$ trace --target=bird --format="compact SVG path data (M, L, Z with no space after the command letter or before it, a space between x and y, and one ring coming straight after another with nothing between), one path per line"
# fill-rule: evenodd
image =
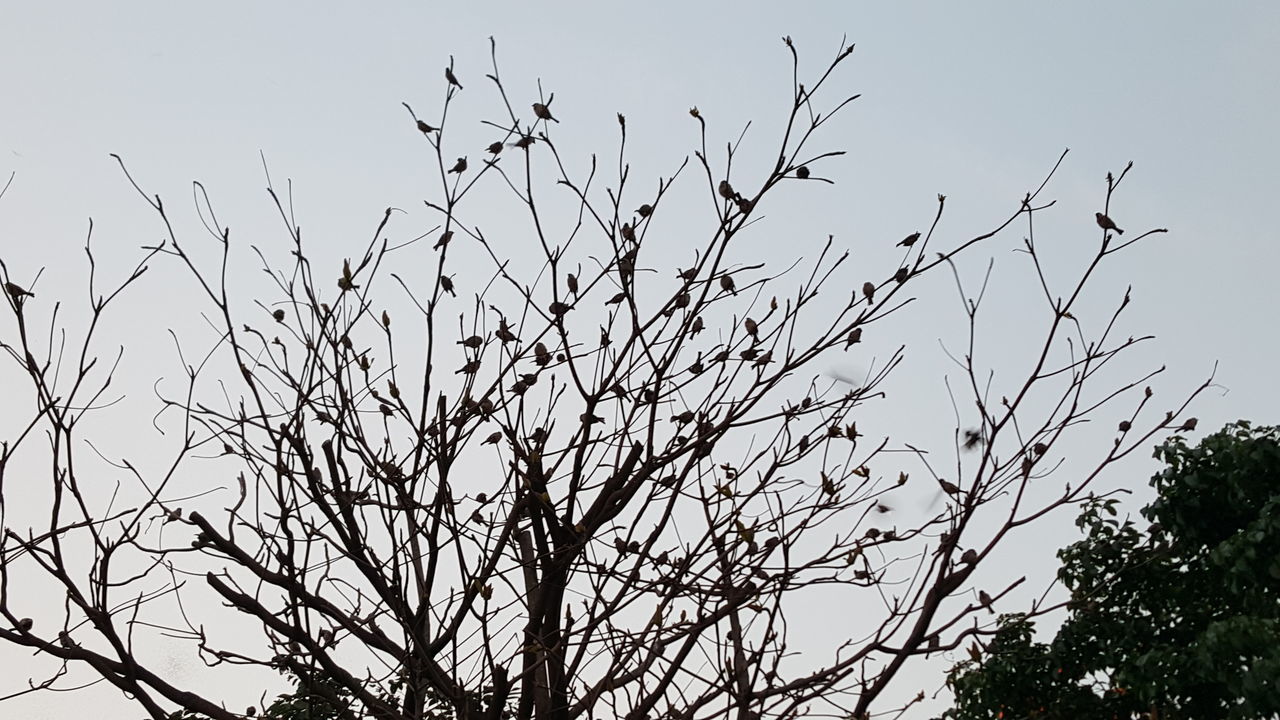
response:
M718 185L718 192L720 196L726 199L733 199L736 195L736 194L731 184L726 180L721 180Z
M901 267L896 272L893 279L900 284L905 282L909 277L910 273L910 269L906 267Z
M514 341L517 339L516 335L511 331L504 317L499 319L499 327L494 333L495 337L504 344Z
M614 295L610 300L606 301L605 305L609 305L620 304L625 300L626 296L626 292L619 292Z
M501 431L495 431L488 436L481 444L496 444L502 440L503 434Z
M747 317L744 321L744 326L748 335L758 340L758 326L755 320Z
M417 129L425 135L438 130L438 129L421 120L417 120L416 125Z
M989 594L986 591L980 590L978 594L981 605L987 609L989 613L994 614L994 611L991 607L993 600Z
M846 340L846 350L852 345L860 342L862 334L862 328L855 328L850 331Z
M447 230L441 234L437 242L432 249L435 250L446 246L452 238L454 234L452 230Z
M723 291L731 293L735 295L737 294L735 282L731 275L725 274L720 277L720 285Z
M636 211L638 215L643 218L647 218L652 214L653 208L651 205L646 203L641 205Z
M906 237L896 245L898 246L911 248L921 237L921 232L914 232Z
M940 478L938 482L943 491L949 495L956 495L961 492L960 488L955 484Z
M24 618L19 619L17 626L21 632L30 632L33 626L33 620L30 618Z
M1193 431L1197 427L1198 419L1194 417L1186 419L1178 429L1180 431Z
M869 304L874 302L874 296L876 288L873 282L867 281L862 285L862 293L867 300Z
M273 317L275 321L281 323L285 320L286 314L283 309L278 309L273 312Z
M455 164L447 173L461 173L466 171L467 167L467 159L465 156L457 159Z
M502 141L498 141L490 144L487 148L487 152L496 155L501 153L504 147Z
M573 274L571 273L567 275L566 283L568 290L576 297L579 292L578 278Z
M24 289L15 283L11 282L5 282L5 289L15 301L20 300L25 297L34 297L34 294Z
M452 296L456 296L454 289L453 281L451 276L444 275L440 275L439 280L441 288Z
M803 165L796 168L795 173L796 177L802 180L810 178L810 171L808 167Z
M553 117L547 105L539 102L536 102L531 105L536 117L545 121L560 122L555 118Z
M552 315L558 318L567 313L571 309L571 306L560 301L553 301L549 306L549 310Z
M462 89L463 87L455 75L450 67L446 67L444 71L445 77L449 84Z
M1122 235L1124 231L1118 227L1116 225L1113 220L1106 215L1100 212L1095 212L1095 218L1098 226L1105 230L1114 230L1118 235Z

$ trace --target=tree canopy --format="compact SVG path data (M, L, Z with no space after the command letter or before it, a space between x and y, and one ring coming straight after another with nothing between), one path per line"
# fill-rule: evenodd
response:
M967 660L955 669L951 681L957 704L947 717L963 720L982 718L1180 718L1240 720L1275 717L1280 711L1280 429L1240 421L1191 444L1177 434L1157 448L1154 456L1167 465L1150 480L1159 496L1141 511L1146 527L1131 519L1119 520L1115 497L1095 500L1084 509L1077 522L1088 536L1058 553L1063 563L1058 576L1071 593L1068 617L1051 642L1034 642L1034 623L1023 615L1005 615L982 660Z
M18 400L6 406L0 452L0 643L36 657L22 694L104 680L155 720L177 716L235 720L262 712L290 720L335 718L499 720L793 718L807 713L862 718L922 701L903 669L989 633L991 613L1023 579L975 573L1007 543L1057 509L1079 505L1106 470L1179 422L1189 397L1155 409L1149 382L1161 370L1113 364L1150 336L1123 334L1130 293L1086 302L1099 267L1156 233L1121 202L1132 163L1100 181L1096 200L1059 216L1074 235L1071 271L1047 273L1037 234L1039 219L1062 210L1048 195L1062 156L979 228L945 226L946 195L887 236L846 240L826 231L805 238L766 220L788 197L836 183L838 124L858 97L837 87L854 47L845 45L809 73L789 36L778 49L791 71L765 148L738 123L680 107L692 148L669 159L669 172L641 185L631 174L626 114L616 114L616 149L575 162L578 119L540 85L507 86L493 50L491 67L435 70L439 103L405 103L404 136L419 144L432 186L412 209L376 208L363 246L322 247L303 234L292 190L268 181L267 200L282 222L277 243L227 225L203 183L193 183L198 224L189 228L137 170L116 159L163 239L142 248L133 271L106 282L87 243L89 300L78 332L38 272L0 264L5 291L0 346ZM176 368L154 383L156 441L131 458L96 441L86 420L113 412L117 362L103 359L104 319L155 269L175 274L192 296L189 317L171 327ZM927 428L887 429L872 414L901 364L917 287L936 276L955 291L946 382L938 371L931 386L954 411ZM987 320L994 289L959 263L1017 226L1015 262L1034 293L1017 328ZM288 678L297 692L231 699L167 667L157 643L181 643L209 677ZM1112 412L1129 418L1113 437L1078 448L1076 428ZM1072 444L1085 478L1049 484ZM859 609L816 629L814 607ZM986 361L1017 347L1020 362L997 373ZM843 358L865 358L860 378L830 370ZM854 254L873 241L883 263Z

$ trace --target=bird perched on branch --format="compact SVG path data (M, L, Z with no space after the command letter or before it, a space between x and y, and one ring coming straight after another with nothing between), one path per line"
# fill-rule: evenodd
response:
M921 232L914 232L906 237L896 245L898 246L911 248L921 237Z
M535 116L544 121L559 122L556 118L553 117L547 105L536 101L532 106Z
M444 73L447 81L450 85L455 86L459 89L462 89L463 87L455 75L450 67L445 67Z
M16 284L12 282L6 282L5 285L6 290L15 301L19 301L25 297L34 297L34 293L29 292Z
M1095 218L1098 226L1105 230L1115 231L1118 235L1122 235L1124 231L1116 226L1113 220L1106 215L1100 212L1095 212Z
M465 156L457 159L455 165L446 173L460 173L465 172L468 166L467 159Z

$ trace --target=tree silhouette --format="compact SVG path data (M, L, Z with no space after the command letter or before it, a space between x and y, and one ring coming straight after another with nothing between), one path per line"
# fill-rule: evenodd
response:
M265 710L278 717L425 718L762 718L816 712L866 718L909 662L994 632L986 614L1017 582L976 592L969 578L999 544L1055 508L1083 502L1095 477L1171 423L1186 403L1100 448L1093 469L1046 502L1032 503L1023 491L1057 467L1061 438L1106 407L1131 398L1135 426L1149 402L1145 375L1097 390L1096 371L1145 338L1112 338L1128 294L1098 334L1077 318L1084 287L1105 259L1160 229L1119 242L1105 229L1077 283L1058 296L1044 279L1030 219L1054 204L1042 198L1049 177L986 233L952 241L936 230L946 202L940 195L932 227L901 242L902 261L878 271L852 264L833 238L780 273L744 256L741 239L786 183L829 183L823 163L842 151L813 149L829 123L858 96L826 99L836 71L854 50L844 46L812 84L801 84L797 49L785 38L793 69L792 99L771 169L756 175L734 170L742 139L712 152L708 117L690 109L700 142L693 156L647 191L633 186L626 161L627 120L620 114L617 168L571 173L549 126L551 97L513 101L494 64L489 78L500 117L486 152L452 144L449 110L465 96L451 64L439 119L410 118L435 158L440 193L425 203L435 220L413 242L392 240L400 215L388 207L363 253L322 265L306 246L288 194L268 188L288 233L289 261L233 239L198 182L195 199L210 239L201 245L182 234L164 202L125 170L167 235L110 294L91 288L90 325L78 338L78 361L34 329L58 317L39 282L16 278L40 297L11 291L4 349L27 382L30 404L5 407L22 425L1 447L0 492L11 494L16 458L38 455L49 466L47 502L22 514L41 526L24 533L9 502L0 557L0 639L58 660L60 668L28 691L58 687L82 667L128 694L150 717L243 718L197 684L174 681L146 653L149 634L186 639L210 669L249 665L283 673L299 687ZM1027 223L1026 257L1044 285L1043 346L1007 398L990 398L972 331L958 362L972 423L954 427L956 472L943 478L911 440L870 439L856 421L903 356L898 349L863 381L825 377L821 362L862 351L864 337L892 338L913 282L938 270L954 274L971 329L983 309L982 294L969 295L953 260L1021 220ZM98 321L153 263L179 268L201 292L217 336L197 353L180 343L184 383L162 383L160 420L181 429L166 472L151 476L124 461L130 485L106 500L84 466L93 450L79 428L110 387L111 371L96 361ZM858 638L832 637L798 655L789 624L817 599L839 604L858 597L878 608ZM674 193L704 200L708 229L678 267L652 240ZM888 527L886 501L907 482L935 487L941 503L914 527ZM237 297L232 248L253 247L273 283L272 296ZM209 469L238 478L232 496L193 488L192 475ZM66 602L36 613L24 585L34 576ZM485 224L522 208L525 230L510 240ZM470 205L478 187L506 188L511 206ZM1127 169L1108 180L1102 210L1106 214ZM412 314L388 311L390 292L411 300ZM409 274L426 263L435 269L425 286ZM247 623L260 630L245 636L217 623ZM1079 226L1096 232L1087 208Z

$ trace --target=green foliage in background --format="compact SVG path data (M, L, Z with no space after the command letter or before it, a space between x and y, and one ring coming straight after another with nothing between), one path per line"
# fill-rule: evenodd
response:
M1132 520L1118 520L1113 498L1087 504L1077 522L1088 536L1062 551L1059 578L1071 592L1070 615L1050 643L1033 642L1034 625L1019 615L1005 615L984 659L958 664L948 681L956 696L954 708L944 715L955 720L1034 718L1084 718L1239 719L1280 717L1280 427L1255 427L1241 420L1191 446L1177 435L1156 449L1156 457L1168 466L1151 479L1159 497L1142 511L1150 527L1141 532Z

